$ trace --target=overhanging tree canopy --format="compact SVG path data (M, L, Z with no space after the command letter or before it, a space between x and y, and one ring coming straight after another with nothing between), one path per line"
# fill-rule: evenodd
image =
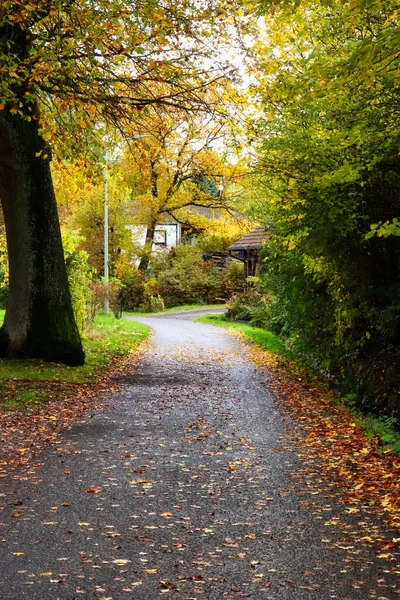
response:
M82 364L84 357L73 315L64 264L55 198L50 173L50 142L61 131L75 139L99 120L106 120L121 128L135 120L139 110L148 105L179 106L192 111L208 109L203 93L211 81L223 80L225 65L217 58L210 60L215 40L224 37L224 4L218 1L192 3L185 0L179 3L129 2L122 0L30 0L23 2L4 0L0 8L0 191L6 227L10 269L9 304L0 337L0 354L10 356L41 357L73 364ZM231 13L234 8L232 2L228 2Z
M387 411L389 415L398 410L399 310L399 260L400 252L398 223L400 179L399 143L399 43L398 4L391 0L383 2L344 2L331 0L318 3L299 2L298 8L289 12L276 9L265 17L265 42L258 45L258 62L264 70L257 90L264 112L255 129L260 141L258 166L259 182L264 197L258 216L271 223L272 235L263 261L265 281L275 296L271 310L271 323L318 353L322 367L353 384L352 392L358 387L364 408Z

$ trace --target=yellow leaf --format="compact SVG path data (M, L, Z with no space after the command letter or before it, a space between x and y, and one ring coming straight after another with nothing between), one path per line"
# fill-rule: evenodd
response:
M126 559L116 559L110 562L119 565L125 565L131 562L130 560Z

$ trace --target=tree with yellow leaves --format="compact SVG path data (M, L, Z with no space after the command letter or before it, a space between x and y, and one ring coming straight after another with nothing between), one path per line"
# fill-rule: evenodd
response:
M157 111L151 111L147 116L142 118L123 160L123 168L126 174L126 178L133 191L133 204L135 216L135 223L146 227L145 245L139 267L142 271L147 269L153 245L156 227L167 220L172 220L182 225L187 231L199 234L212 228L222 218L238 217L235 201L237 193L235 182L243 173L243 169L238 165L232 165L219 154L218 150L221 146L221 140L226 136L227 124L226 119L222 118L217 119L215 115L192 114L176 109L167 115Z

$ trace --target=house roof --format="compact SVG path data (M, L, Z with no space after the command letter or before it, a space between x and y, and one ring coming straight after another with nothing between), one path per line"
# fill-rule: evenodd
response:
M227 249L228 251L257 249L262 245L268 240L270 236L265 227L259 227L246 235L231 245Z

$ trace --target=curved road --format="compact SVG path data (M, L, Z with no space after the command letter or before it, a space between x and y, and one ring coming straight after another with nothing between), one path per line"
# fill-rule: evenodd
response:
M119 381L122 387L107 408L64 432L56 445L45 452L40 463L25 473L17 472L1 491L9 496L7 510L0 518L0 599L71 600L79 598L105 600L150 600L167 597L183 600L251 598L255 600L359 600L395 598L387 590L397 590L393 565L375 557L367 544L347 545L340 530L323 524L341 508L328 488L311 497L302 485L299 460L286 435L295 426L279 413L266 389L264 378L247 359L240 341L222 329L185 320L192 315L181 318L171 315L138 319L155 330L144 359L137 371Z

